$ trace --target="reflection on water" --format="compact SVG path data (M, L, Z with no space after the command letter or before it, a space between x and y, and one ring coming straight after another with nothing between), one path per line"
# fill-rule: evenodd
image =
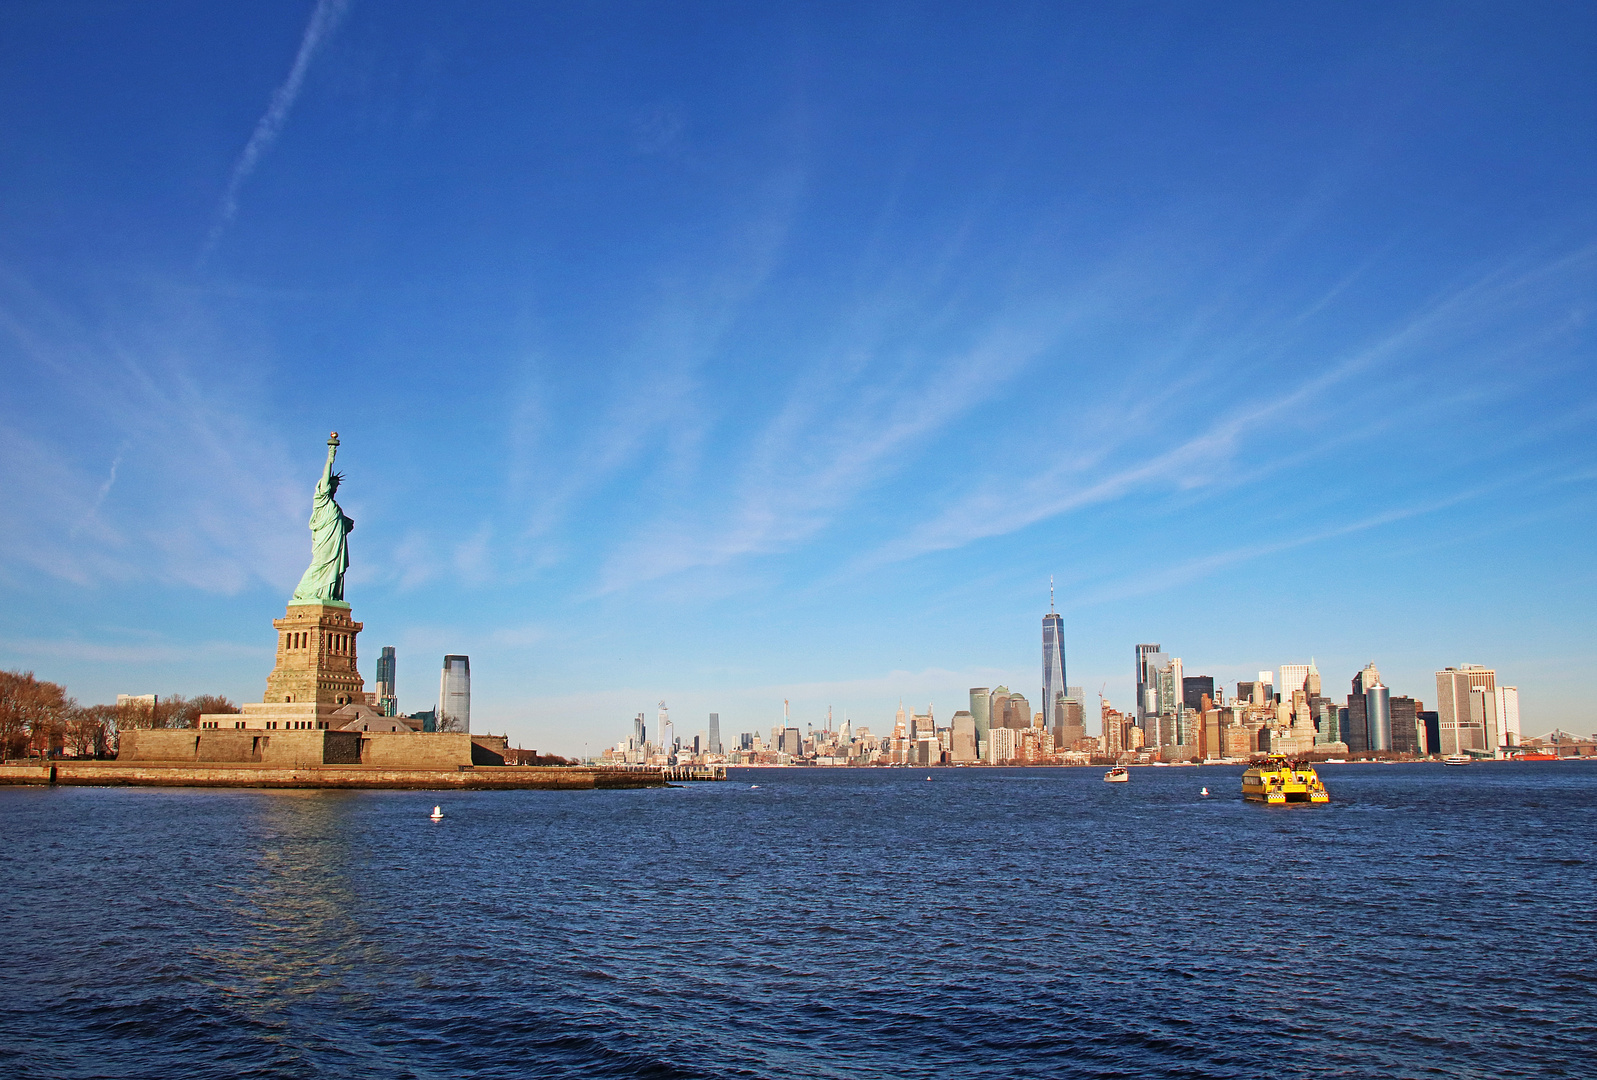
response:
M0 1073L9 1076L938 1076L1579 1075L1591 1044L1590 839L1597 821L1597 765L1476 766L1327 767L1330 807L1259 807L1235 797L1240 769L1136 769L1129 785L1103 785L1096 770L943 770L928 785L924 771L785 770L662 791L469 793L445 797L445 820L428 821L434 794L107 790L0 790L10 841L0 868L10 1005L0 1013Z

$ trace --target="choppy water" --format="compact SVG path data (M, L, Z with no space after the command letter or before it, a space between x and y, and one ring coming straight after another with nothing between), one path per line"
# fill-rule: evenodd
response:
M1130 785L1103 785L1100 770L764 770L667 791L469 793L442 797L446 819L429 822L434 794L96 789L2 790L0 1074L15 1077L990 1077L1589 1076L1597 1074L1594 870L1597 848L1597 764L1326 767L1332 806L1267 808L1239 801L1237 768L1134 769Z

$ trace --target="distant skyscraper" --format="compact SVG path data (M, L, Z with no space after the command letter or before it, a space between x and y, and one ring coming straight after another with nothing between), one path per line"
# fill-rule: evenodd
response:
M1392 721L1389 691L1387 687L1378 682L1365 689L1366 706L1365 710L1368 740L1368 749L1372 751L1390 751L1392 747Z
M1521 738L1518 692L1517 687L1511 686L1495 687L1497 717L1499 726L1499 747L1505 749L1519 746Z
M718 754L722 752L719 717L718 713L709 713L709 719L707 752Z
M1215 687L1213 677L1205 675L1182 676L1182 700L1186 708L1201 712L1204 696L1208 697L1213 706Z
M1356 752L1375 749L1369 740L1366 693L1369 688L1381 683L1381 676L1373 660L1354 677L1350 694L1347 699L1348 724L1343 738L1350 750Z
M1145 727L1145 737L1149 746L1159 747L1178 744L1182 736L1184 706L1183 697L1183 666L1181 658L1167 658L1154 674L1155 678L1154 710Z
M1010 695L1009 688L1003 684L993 688L989 697L989 706L990 728L997 728L1006 726L1006 712Z
M1150 691L1156 692L1158 670L1166 661L1160 644L1139 644L1135 648L1136 701L1134 711L1138 726L1145 727L1146 717L1151 714L1157 715L1157 708L1150 696Z
M1060 727L1064 721L1064 703L1068 693L1065 662L1062 617L1054 609L1053 580L1050 576L1050 612L1044 616L1042 631L1043 654L1042 659L1042 697L1041 706L1045 719L1045 727Z
M1390 698L1390 708L1392 739L1391 749L1396 752L1413 753L1423 753L1424 740L1420 732L1420 723L1418 717L1418 705L1412 697L1399 696Z
M454 730L470 733L470 707L471 697L469 657L464 655L445 655L443 662L440 685L438 709L438 728L444 731Z
M634 717L634 738L635 748L640 750L644 748L647 742L646 735L646 731L645 714L641 712Z
M978 760L975 723L972 714L967 711L962 710L955 713L951 722L951 733L950 760L955 763L972 763Z
M1280 666L1278 679L1275 685L1275 692L1279 694L1283 702L1290 702L1293 693L1303 689L1311 665L1288 664Z
M989 688L979 687L969 689L970 709L974 722L979 753L986 744L991 720Z
M377 662L375 682L379 709L384 716L394 717L398 714L396 689L396 655L394 647L383 647Z
M1322 696L1322 682L1320 674L1312 657L1305 676L1303 689L1308 699L1312 699Z
M1436 673L1439 747L1432 751L1445 756L1465 754L1471 751L1497 753L1497 699L1494 670L1474 665L1462 665L1457 668L1447 668Z

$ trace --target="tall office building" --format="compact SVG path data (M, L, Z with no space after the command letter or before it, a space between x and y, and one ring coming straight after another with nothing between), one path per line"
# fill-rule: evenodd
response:
M970 713L974 719L978 756L986 745L991 724L989 687L976 687L969 690Z
M1291 702L1292 694L1304 688L1311 665L1288 664L1280 666L1275 691L1283 702Z
M1055 611L1053 581L1050 576L1050 612L1043 617L1042 636L1042 693L1041 709L1048 727L1062 727L1064 722L1065 700L1068 694L1064 650L1062 616Z
M438 708L438 730L470 732L470 705L471 697L469 656L452 654L444 657L440 684Z
M635 748L641 750L647 745L646 732L645 714L640 712L634 717L634 740Z
M396 685L396 653L394 647L383 647L377 662L375 683L379 710L384 716L392 717L398 715Z
M1215 698L1215 683L1212 676L1201 675L1197 676L1182 676L1182 700L1186 708L1196 711L1201 711L1203 707L1203 699L1206 695L1210 700L1212 708Z
M1138 727L1145 728L1145 721L1148 715L1157 715L1157 708L1149 694L1156 693L1157 672L1167 659L1162 652L1162 646L1158 644L1140 644L1135 647L1135 662L1136 700L1134 711Z
M1322 682L1321 677L1312 657L1305 676L1303 688L1307 698L1311 700L1322 696Z
M1182 698L1183 689L1183 667L1181 658L1167 658L1155 674L1155 706L1149 723L1145 728L1146 744L1153 747L1175 745L1180 742L1183 723L1184 703Z
M1347 699L1348 720L1344 739L1350 751L1360 752L1376 748L1370 742L1367 705L1367 690L1382 682L1376 664L1372 661L1352 679L1351 692Z
M1368 749L1372 751L1389 751L1393 749L1392 716L1389 689L1378 681L1365 690L1365 711Z
M709 713L707 752L718 754L722 752L720 730L719 713Z
M989 696L989 707L990 729L1005 727L1010 694L1009 687L1001 684L993 688Z
M1437 686L1438 746L1434 752L1447 756L1475 753L1481 755L1497 753L1497 700L1494 670L1474 665L1461 665L1456 668L1450 667L1436 673Z
M962 710L955 713L951 722L950 761L954 763L973 763L979 761L974 718L970 712Z
M1521 741L1521 733L1517 687L1503 686L1495 688L1497 716L1499 724L1499 747L1503 749L1518 747Z
M1411 753L1424 753L1425 741L1421 733L1421 728L1418 716L1418 704L1412 697L1398 696L1390 699L1390 708L1392 739L1391 749L1396 752Z

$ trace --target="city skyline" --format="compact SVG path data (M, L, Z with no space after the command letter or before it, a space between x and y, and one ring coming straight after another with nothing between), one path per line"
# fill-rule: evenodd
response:
M352 600L372 641L396 647L400 709L433 704L439 655L471 656L473 724L569 754L611 742L615 724L658 700L740 732L787 698L797 718L835 706L880 723L901 697L948 719L979 685L1037 695L1037 596L1052 573L1090 731L1098 692L1132 705L1127 647L1152 641L1222 687L1313 657L1336 691L1374 657L1395 696L1433 694L1436 670L1471 662L1513 674L1527 731L1597 727L1582 671L1597 648L1597 399L1591 305L1597 290L1593 13L1408 4L1358 11L1234 4L1193 13L1015 7L983 15L877 7L730 10L708 22L676 9L342 4L85 7L66 1L1 9L0 97L13 121L0 156L0 491L0 669L33 671L92 703L152 692L258 699L275 644L261 629L304 572L305 504L327 431L342 432Z

